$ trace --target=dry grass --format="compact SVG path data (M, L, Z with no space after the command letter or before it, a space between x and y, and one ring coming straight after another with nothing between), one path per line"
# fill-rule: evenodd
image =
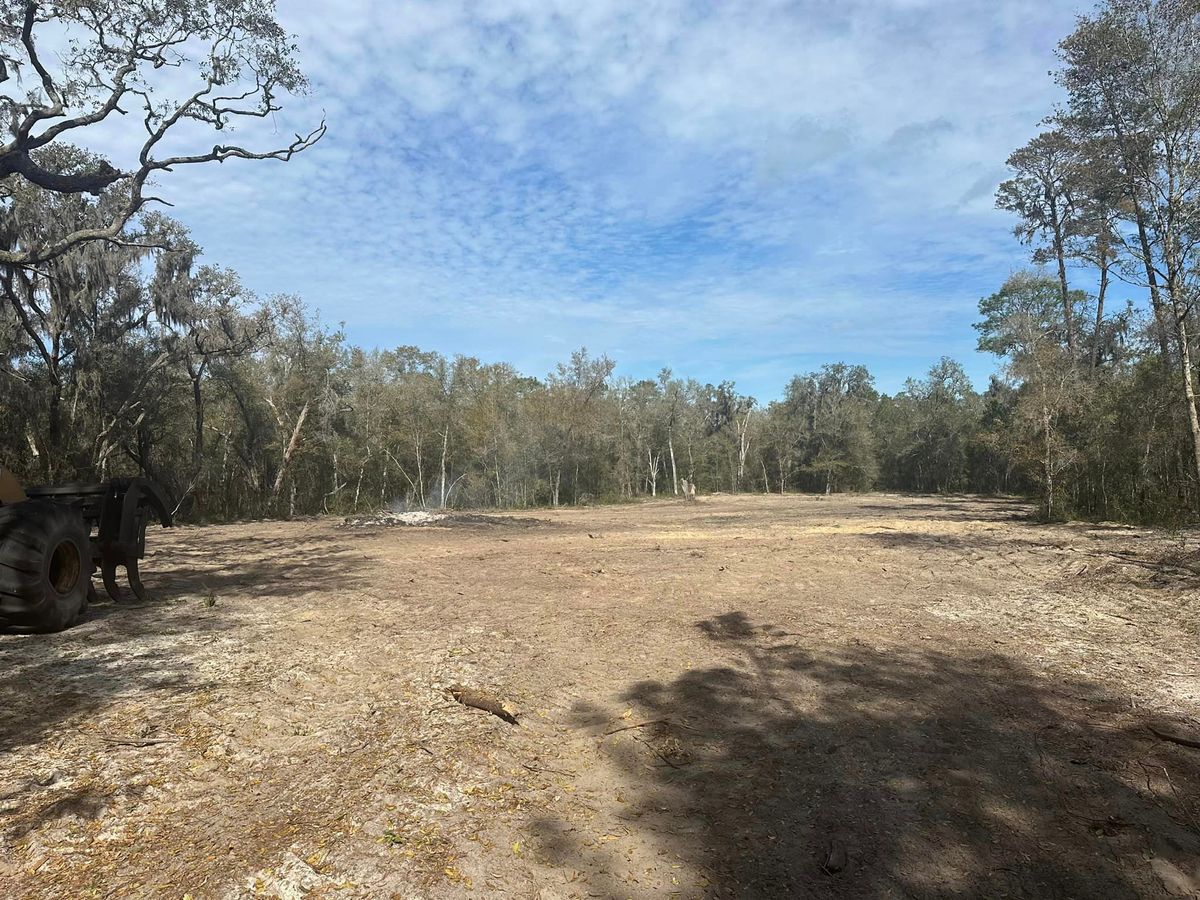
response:
M0 897L398 897L1001 896L1152 897L1200 883L1200 751L1154 738L1148 721L1200 733L1199 580L1185 568L1197 553L1196 539L1112 526L1031 526L1014 502L874 495L848 498L713 497L492 519L473 517L417 528L346 529L331 521L197 528L152 535L147 582L165 601L146 608L99 607L85 624L55 637L0 635ZM486 690L519 708L520 726L453 702L443 691L453 683Z

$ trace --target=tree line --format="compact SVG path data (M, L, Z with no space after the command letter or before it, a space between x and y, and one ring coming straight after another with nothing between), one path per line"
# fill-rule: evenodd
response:
M507 365L406 347L365 351L317 319L296 296L255 297L231 270L207 262L182 225L156 209L146 186L177 167L229 159L287 159L319 142L325 125L275 151L220 145L193 155L155 156L180 121L222 130L236 117L272 115L281 94L305 89L290 44L260 0L158 6L122 1L62 6L9 2L0 41L0 85L22 66L36 75L28 88L3 94L10 139L0 152L0 461L31 483L143 474L161 484L181 514L199 520L368 510L388 505L522 507L676 495L685 477L704 491L961 491L1037 495L1041 514L1158 522L1195 521L1200 501L1200 416L1195 385L1197 342L1193 313L1200 270L1200 3L1187 0L1107 0L1060 43L1057 79L1066 98L1038 136L1012 154L996 205L1016 216L1015 238L1029 250L1029 264L978 302L978 348L996 356L1002 368L981 394L955 360L943 359L894 394L881 393L865 367L838 362L791 379L778 399L762 404L729 381L709 385L664 370L651 380L619 377L611 360L579 350L545 376L531 377ZM123 166L71 145L70 138L129 102L144 102L145 141L135 160ZM84 35L61 60L66 75L52 76L37 54L36 29L62 21ZM155 71L167 65L196 74L199 88L171 103L148 89ZM197 61L181 54L206 40L210 55Z
M678 495L684 478L706 491L842 491L871 489L1019 493L1037 486L1036 435L1019 424L1032 393L999 377L980 395L959 363L945 358L893 395L880 393L866 367L839 363L793 378L777 401L762 405L727 381L713 386L663 370L653 380L618 377L613 360L579 349L543 378L529 377L509 365L403 347L364 351L316 320L296 297L255 298L230 270L204 265L179 224L159 215L143 219L144 235L169 233L171 250L77 248L48 266L25 323L6 315L0 341L6 390L0 397L0 456L31 482L144 474L159 482L183 514L202 519L360 511L390 506L526 507ZM1138 516L1140 483L1136 472L1122 485L1114 471L1108 483L1114 514ZM1051 280L1033 276L1021 288L1056 297ZM55 199L48 216L60 219L76 201Z

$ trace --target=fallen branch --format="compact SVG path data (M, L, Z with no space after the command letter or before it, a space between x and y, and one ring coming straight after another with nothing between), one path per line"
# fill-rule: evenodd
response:
M665 719L652 720L622 727L602 733L604 737L630 730L657 725L663 725L695 732L697 730L688 725Z
M540 767L522 763L522 767L529 771L534 772L553 773L563 775L570 777L577 777L578 773L570 771L546 767Z
M1152 725L1147 725L1148 729L1157 737L1161 740L1192 748L1200 749L1200 739L1161 730Z
M604 732L604 736L608 736L629 730L638 729L650 726L664 724L668 724L668 721L664 719L654 720L626 726Z
M490 713L513 725L519 725L514 709L492 696L484 692L467 688L460 685L453 685L445 691L457 702L465 706L482 710Z
M674 761L667 755L648 741L635 735L634 739L645 745L656 756L673 769L680 769L682 766Z
M1145 559L1129 554L1113 551L1102 551L1090 553L1094 556L1115 558L1131 564L1157 570L1168 570L1190 576L1200 576L1200 569L1182 563L1163 560Z
M179 738L139 738L110 736L100 735L101 739L106 742L115 745L141 747L167 743L174 743L178 742Z

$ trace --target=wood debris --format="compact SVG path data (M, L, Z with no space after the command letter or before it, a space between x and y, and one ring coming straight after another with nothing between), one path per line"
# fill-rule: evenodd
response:
M1170 728L1166 727L1157 727L1154 725L1147 725L1148 729L1157 737L1161 740L1188 747L1200 749L1200 736L1190 736L1181 734Z
M461 685L454 685L446 689L446 693L459 703L465 706L486 711L511 724L518 725L517 712L516 708L488 693L480 690L468 688Z

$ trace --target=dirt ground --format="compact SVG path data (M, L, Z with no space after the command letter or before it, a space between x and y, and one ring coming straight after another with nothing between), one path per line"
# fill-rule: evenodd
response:
M1029 524L1024 505L1007 501L873 495L829 498L742 496L441 521L424 527L346 528L337 519L153 531L143 572L157 604L94 606L84 623L59 636L0 635L0 897L320 898L1001 897L1105 898L1195 896L1200 889L1200 749L1155 735L1200 739L1200 580L1181 559L1195 558L1198 538L1113 526ZM519 725L456 703L444 690L455 683L489 692L519 709Z

